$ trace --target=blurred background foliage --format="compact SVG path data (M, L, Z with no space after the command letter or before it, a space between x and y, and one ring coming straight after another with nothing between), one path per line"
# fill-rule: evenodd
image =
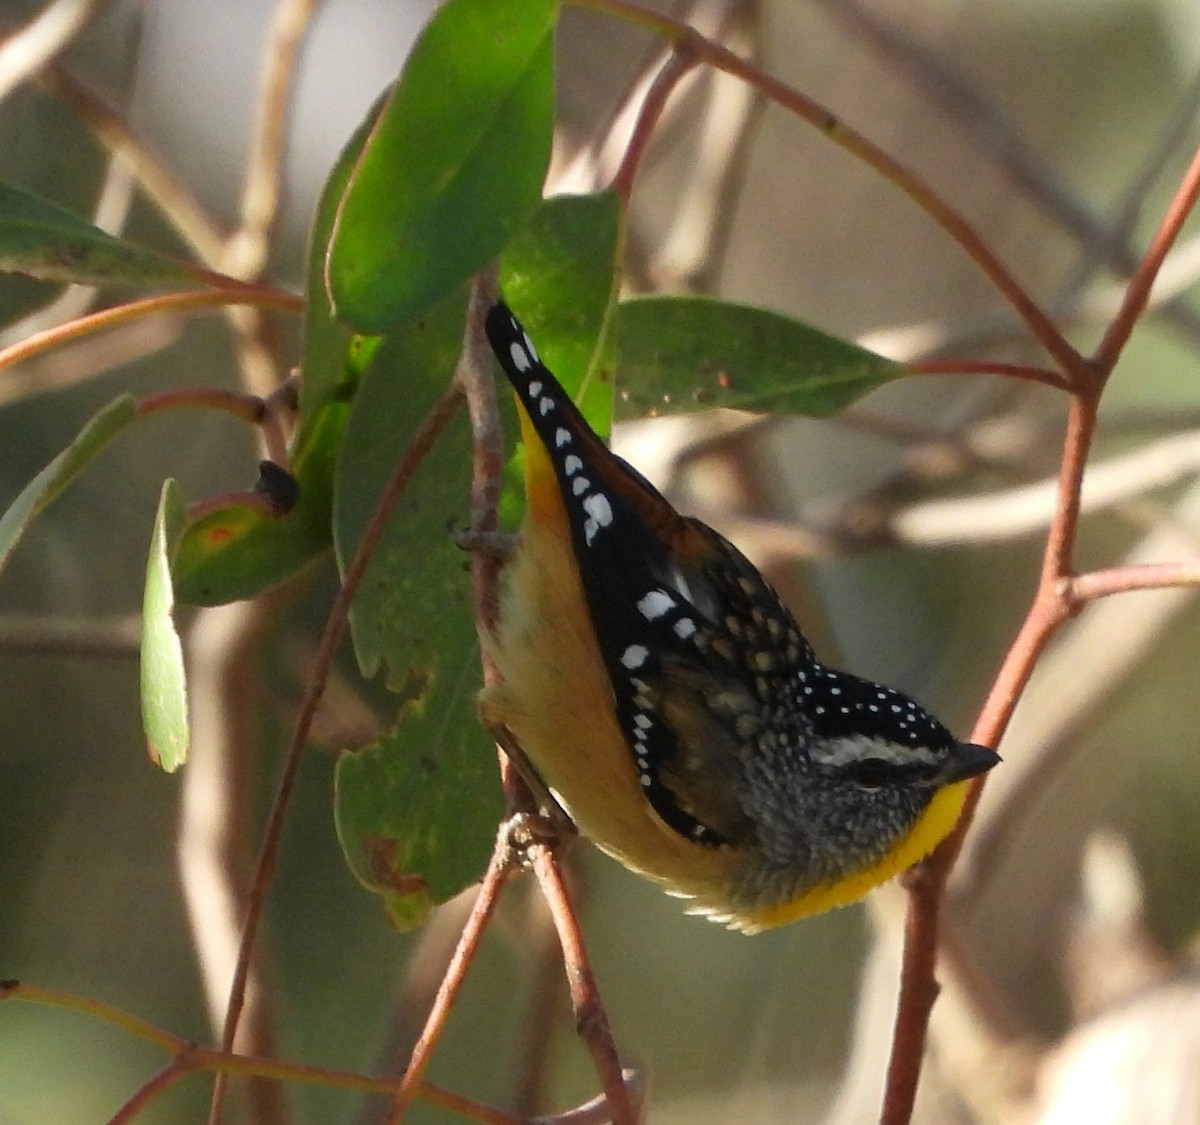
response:
M184 775L162 775L144 756L128 618L137 612L155 501L164 475L179 477L189 497L250 486L258 457L247 434L224 418L167 416L126 434L29 532L0 586L0 975L96 996L200 1042L214 1037L176 857ZM1120 243L1145 244L1199 136L1200 9L1190 0L769 0L683 7L698 22L734 24L736 43L899 157L963 210L1035 296L1070 321L1075 343L1092 343L1102 328ZM751 443L738 421L720 416L629 425L617 442L683 503L744 533L824 654L913 693L965 733L1029 601L1039 568L1040 526L992 539L997 500L950 533L928 501L1001 492L1054 473L1064 402L1052 392L987 379L912 379L872 396L840 421L756 425ZM1090 610L1047 656L1004 747L952 919L993 1022L971 1033L1006 1065L1060 1039L1079 1012L1063 953L1086 840L1102 825L1128 837L1146 884L1147 945L1172 964L1200 923L1195 608L1189 595L1136 594ZM630 261L633 287L701 288L780 310L902 358L933 354L1035 358L989 286L961 252L890 186L779 110L744 107L724 82L692 89L672 115L635 195ZM656 1122L818 1120L831 1104L851 1053L870 1076L865 1094L842 1088L841 1121L870 1120L882 1062L871 1046L891 1018L861 974L893 949L899 893L750 940L682 915L676 903L581 845L576 848L586 932L619 1047L649 1075ZM276 1051L291 1059L380 1073L395 1069L422 1016L462 911L453 903L421 933L399 936L345 867L331 824L332 751L372 726L380 698L336 682L327 727L306 762L263 937ZM98 93L185 185L218 233L235 231L273 0L103 2L59 65ZM430 1073L434 1080L499 1103L563 1107L591 1096L595 1082L556 984L561 972L532 894L511 891ZM247 810L264 808L334 578L328 560L259 604L196 614L190 640L198 760L222 722ZM128 332L105 353L88 344L0 378L0 508L113 396L189 384L237 386L240 354L226 321L214 316ZM300 287L306 231L324 176L432 9L428 3L332 0L317 5L298 65L280 214L265 273L282 287ZM103 1121L163 1060L147 1047L77 1015L9 1003L0 1012L0 1123ZM1199 314L1185 264L1172 306L1147 316L1115 377L1102 414L1101 459L1193 432L1200 403ZM0 103L0 178L91 216L105 180L105 151L59 90L28 82ZM560 165L598 130L651 47L638 30L568 9L559 35ZM1155 535L1151 558L1178 558L1195 546L1195 461L1178 454L1169 488L1142 488L1084 523L1080 566L1114 563ZM233 1104L230 1121L376 1121L379 1103L335 1091L293 1087ZM1003 1096L989 1119L935 1025L937 1064L919 1114L924 1121L1005 1120ZM183 253L185 241L137 190L123 229L136 240ZM163 1124L203 1119L208 1081L194 1076L138 1119ZM55 295L51 286L0 277L0 322L14 322ZM101 625L102 653L48 639L47 620ZM10 33L43 5L0 0L0 34ZM824 548L812 556L779 529L786 518ZM278 323L277 355L294 357L295 325ZM733 140L713 141L714 121L733 120ZM448 1119L421 1107L413 1120Z

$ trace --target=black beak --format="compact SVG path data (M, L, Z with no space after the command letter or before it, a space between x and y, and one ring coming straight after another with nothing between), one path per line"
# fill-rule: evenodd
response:
M946 784L966 780L977 776L989 770L1002 760L994 750L978 744L970 743L957 743L942 772L942 782Z

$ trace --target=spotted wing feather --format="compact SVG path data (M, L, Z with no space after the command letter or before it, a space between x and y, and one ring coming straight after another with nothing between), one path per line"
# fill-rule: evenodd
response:
M744 805L744 748L755 744L746 732L761 729L782 706L796 731L804 732L803 716L786 686L798 683L795 673L812 664L812 653L789 614L747 559L708 526L680 516L652 485L600 441L547 367L510 311L499 303L488 313L487 330L491 344L550 459L567 514L574 554L597 641L614 693L615 709L648 800L665 822L690 839L713 845L744 843L754 830ZM781 683L789 699L777 699Z

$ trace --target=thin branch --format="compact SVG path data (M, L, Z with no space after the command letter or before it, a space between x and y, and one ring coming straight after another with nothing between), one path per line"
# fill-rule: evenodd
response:
M1102 702L1141 665L1163 634L1196 601L1196 587L1184 585L1161 588L1136 600L1107 598L1090 606L1077 627L1039 662L1037 678L1023 695L1023 705L1007 735L1023 751L989 782L989 802L977 819L970 840L970 878L955 894L959 915L986 893L991 880L1000 870L1010 841L1041 795L1069 763L1088 749L1087 741L1074 736ZM1158 521L1154 529L1123 556L1120 569L1137 570L1157 566L1163 557L1196 557L1198 547L1190 530L1200 518L1200 486L1193 485L1173 508L1171 519Z
M1200 150L1197 150L1142 260L1130 280L1122 307L1112 321L1092 361L1105 378L1113 369L1133 329L1146 308L1154 282L1166 257L1195 206L1200 192Z
M134 1092L108 1121L106 1125L130 1125L152 1101L185 1077L205 1068L201 1051L191 1047L185 1047L179 1054Z
M622 161L614 177L613 185L624 206L628 207L638 169L669 99L681 81L701 61L688 41L677 41L668 57L658 71L640 103L638 113L625 148Z
M65 103L93 132L102 144L126 163L140 187L172 227L203 262L215 269L219 263L225 242L225 235L210 218L188 188L131 127L125 119L62 66L54 65L44 70L39 80L46 89Z
M150 315L163 312L182 313L234 305L251 305L295 313L301 312L305 306L302 299L273 288L246 286L228 289L191 291L158 295L133 301L106 309L44 331L0 351L0 371L68 342L102 330L133 322Z
M288 117L298 59L312 17L321 0L279 0L262 54L266 61L256 114L256 130L251 142L240 208L241 224L226 243L220 260L225 270L245 279L260 277L266 262L272 236L278 220Z
M1181 561L1117 567L1095 571L1063 580L1063 597L1076 604L1117 594L1200 585L1200 560L1191 559Z
M43 616L6 614L0 616L0 651L15 652L31 655L77 656L87 658L135 658L139 655L141 642L141 615L134 614L103 620L91 620Z
M1129 186L1112 223L1106 224L1060 182L1028 143L1020 128L941 54L910 35L902 23L856 0L820 0L822 6L886 59L964 133L1023 193L1084 247L1085 255L1073 278L1063 287L1068 295L1076 293L1098 261L1125 277L1133 274L1138 257L1130 240L1130 228L1138 206L1165 161L1193 126L1200 89L1200 77L1181 98L1174 117ZM1200 319L1185 300L1167 298L1163 314L1194 341L1200 340ZM1069 296L1051 307L1073 304Z
M187 1074L202 1070L327 1086L365 1093L388 1094L395 1090L396 1076L375 1078L332 1068L287 1062L279 1059L236 1054L204 1048L117 1007L95 999L14 980L0 980L0 1002L19 1000L89 1015L168 1052L174 1060L130 1099L108 1125L132 1121L135 1114L127 1111L136 1098L138 1110L151 1100L141 1094L152 1085L152 1097ZM424 1081L420 1084L420 1098L486 1125L521 1125L521 1119ZM576 1120L570 1111L551 1120Z
M569 991L578 1029L591 1055L601 1081L614 1125L636 1125L640 1116L632 1098L635 1093L627 1083L627 1072L623 1070L589 962L578 921L567 891L555 846L535 840L527 850L555 925L562 950Z
M1028 365L986 360L952 359L929 359L916 361L906 364L907 373L918 375L997 375L1037 383L1061 390L1070 390L1067 381L1060 373L1049 369Z
M411 1053L405 1073L392 1089L392 1102L385 1125L397 1125L421 1088L423 1076L471 965L498 901L499 894L512 868L512 853L509 843L509 827L507 823L500 827L492 857L454 953L444 975L424 1027Z
M1038 590L1018 637L1009 651L972 734L972 741L998 746L1024 688L1053 634L1077 609L1063 596L1060 580L1069 574L1079 517L1081 481L1096 421L1099 388L1092 393L1072 395L1063 451L1055 513L1046 544ZM948 877L961 850L984 786L983 777L972 783L959 823L928 860L907 874L906 885L910 892L900 989L880 1125L906 1125L911 1119L937 985L935 977L940 909Z
M577 194L593 192L612 181L624 158L635 123L650 86L673 50L672 44L653 44L635 70L634 77L615 102L613 109L593 139L570 153L564 153L559 166L558 145L547 180L547 192ZM717 37L723 33L723 20L710 21L708 9L698 0L682 14L699 30ZM665 121L674 120L679 99L670 104Z
M204 408L222 411L251 424L258 425L266 414L265 401L258 396L217 387L181 387L144 396L138 403L138 415L146 416L181 408Z
M111 4L111 0L55 0L24 26L0 42L0 101L4 100L18 85L32 77L54 58L68 48L73 40Z
M1020 316L1034 336L1074 384L1087 381L1087 365L1046 314L996 256L967 219L909 169L814 100L672 18L643 8L626 0L570 0L574 4L637 23L677 44L688 43L696 54L711 65L743 79L786 110L803 119L902 191L961 247Z
M228 1051L236 1033L244 1001L250 963L267 893L277 864L284 824L311 726L339 643L348 622L350 606L395 507L418 468L460 405L462 394L455 385L446 390L419 427L409 447L397 465L371 515L334 600L316 653L287 758L280 776L255 869L222 1038L222 1048ZM218 1083L210 1106L209 1125L219 1121L224 1084Z

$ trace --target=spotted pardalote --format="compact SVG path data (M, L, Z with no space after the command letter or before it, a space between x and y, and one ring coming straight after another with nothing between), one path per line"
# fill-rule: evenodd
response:
M509 309L497 303L486 316L487 337L516 395L525 450L526 513L515 551L504 569L497 628L487 642L499 676L481 697L481 713L536 781L568 813L583 834L616 859L690 902L690 909L751 933L849 902L925 856L954 827L969 781L1000 761L993 749L957 741L938 721L901 693L821 664L780 598L741 552L706 524L681 515L645 479L603 444L564 392Z

